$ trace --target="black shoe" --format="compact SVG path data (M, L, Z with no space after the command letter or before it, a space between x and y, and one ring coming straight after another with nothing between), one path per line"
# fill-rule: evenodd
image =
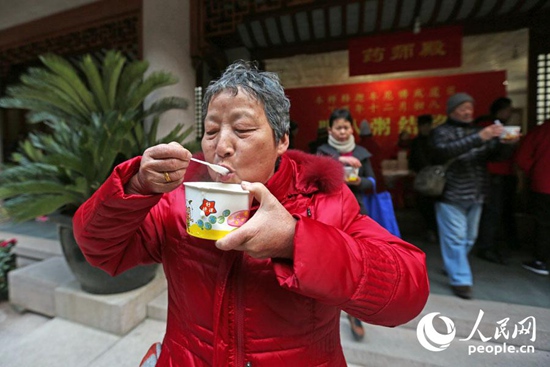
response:
M463 299L471 299L472 287L470 286L451 286L453 293L457 296Z
M361 341L364 337L365 333L363 328L362 323L359 319L352 316L348 315L348 319L350 323L351 330L353 338L357 341Z
M544 262L535 260L528 262L524 262L522 265L524 268L533 272L540 275L549 275L549 271L546 264Z
M496 263L494 264L506 265L507 263L506 259L499 252L491 250L492 249L479 249L476 255L479 258L489 262Z

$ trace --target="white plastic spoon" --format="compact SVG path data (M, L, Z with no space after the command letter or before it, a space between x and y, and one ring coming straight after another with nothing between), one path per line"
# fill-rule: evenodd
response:
M216 172L222 175L226 175L230 172L229 169L226 168L222 166L210 163L200 160L193 158L191 158L192 161L205 165L206 165Z

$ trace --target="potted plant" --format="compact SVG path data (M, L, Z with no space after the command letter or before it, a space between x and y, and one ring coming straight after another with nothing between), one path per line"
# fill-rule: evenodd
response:
M18 151L11 156L11 163L0 172L0 200L4 199L4 209L13 221L23 221L46 215L57 219L62 249L71 269L85 291L102 294L123 292L144 285L155 276L157 266L141 266L114 277L88 264L75 241L72 232L72 216L78 207L93 194L108 176L116 164L142 153L147 147L160 143L174 141L183 142L192 131L192 126L184 131L180 123L163 138L156 138L160 114L168 110L187 108L187 100L175 97L159 98L147 108L143 107L144 99L157 89L176 83L176 79L167 72L155 72L145 76L149 64L145 61L128 61L120 52L108 51L101 62L95 61L91 54L85 55L75 66L63 58L52 54L39 57L45 67L30 68L21 78L21 83L7 88L6 97L0 99L0 107L25 109L29 111L27 118L30 123L43 122L49 131L32 132L25 141L20 143ZM151 128L146 130L144 124L151 119Z

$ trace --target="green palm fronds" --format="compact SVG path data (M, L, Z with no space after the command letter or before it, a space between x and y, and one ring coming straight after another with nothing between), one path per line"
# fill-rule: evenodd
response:
M0 107L28 110L27 118L30 123L44 122L52 132L39 132L30 134L11 158L13 164L5 167L0 172L0 198L5 200L3 207L12 219L20 221L59 211L71 212L77 209L106 179L115 165L124 160L140 154L149 146L172 141L183 142L192 132L192 127L185 129L180 123L164 137L156 137L161 117L164 112L174 109L187 109L187 101L178 97L164 97L153 101L147 109L143 107L145 99L158 89L176 83L176 79L169 73L160 71L145 75L149 65L146 61L129 61L118 51L108 51L102 61L96 61L92 55L85 55L75 66L60 56L49 54L40 56L44 68L30 68L21 78L21 83L7 88L6 97L0 99ZM150 119L150 129L145 129L145 119Z

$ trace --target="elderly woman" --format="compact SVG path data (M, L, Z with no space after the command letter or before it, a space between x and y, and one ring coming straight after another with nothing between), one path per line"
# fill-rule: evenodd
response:
M75 236L89 262L115 275L139 264L162 262L167 279L169 298L166 334L157 354L156 366L346 366L339 335L340 310L344 310L368 323L393 326L409 321L423 309L429 293L424 254L413 246L393 236L359 212L357 201L344 182L341 164L332 159L288 150L289 104L276 74L258 71L252 64L240 61L230 66L220 79L208 86L203 103L205 134L201 142L205 160L226 167L231 172L223 176L190 162L191 153L178 143L154 146L146 150L141 156L120 164L111 176L79 210L74 219ZM205 180L239 183L254 196L250 219L244 225L216 242L187 235L184 182Z

